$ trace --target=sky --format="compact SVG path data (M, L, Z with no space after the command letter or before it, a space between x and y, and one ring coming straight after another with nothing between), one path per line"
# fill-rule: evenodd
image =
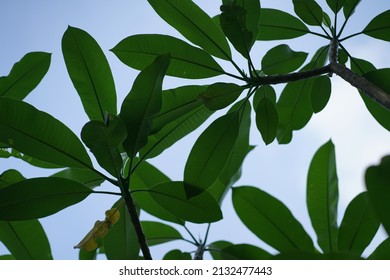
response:
M39 109L47 112L63 122L79 135L82 127L88 120L66 70L61 51L61 37L69 25L83 29L94 37L105 53L112 69L118 96L118 107L129 91L138 72L122 64L109 50L124 38L135 34L156 33L183 37L159 17L145 0L128 1L78 0L61 1L39 0L34 1L2 0L0 4L0 76L7 76L14 63L18 61L28 52L43 51L53 53L49 71L41 83L25 100ZM250 143L257 148L250 153L243 165L243 176L236 185L256 186L270 193L286 204L308 232L314 237L314 232L310 224L305 202L307 172L312 157L318 148L330 139L335 143L340 192L339 211L339 222L349 201L364 189L364 172L368 166L379 163L381 157L390 153L390 133L382 128L368 112L356 89L335 75L332 79L332 97L325 110L315 115L305 128L294 133L293 141L287 145L280 145L275 142L267 146L263 144L259 133L253 124ZM79 251L72 249L92 227L95 221L104 219L104 211L110 208L117 198L98 195L89 197L81 203L41 220L50 241L54 259L76 259ZM209 241L226 240L236 243L248 243L272 250L247 230L232 209L230 194L223 203L224 219L211 227ZM192 144L211 120L160 156L150 161L163 171L173 180L182 180L184 165ZM390 64L389 43L363 35L345 42L345 46L353 56L369 60L378 68L385 68ZM362 1L343 34L351 34L363 29L373 17L390 8L389 0ZM259 65L262 57L269 49L279 44L288 43L293 50L310 52L326 44L325 40L307 36L287 41L257 42L253 48L253 61ZM0 173L8 169L17 169L27 178L46 176L55 172L36 168L15 159L0 159ZM166 77L164 81L164 89L172 88L188 84L205 84L228 79L222 78L195 81ZM175 248L193 251L183 242L172 242L151 248L154 258L159 259L169 250ZM262 0L262 7L283 9L293 14L292 1L286 0L277 1ZM195 0L195 2L211 16L218 14L220 1ZM203 237L206 229L205 225L189 225L195 236ZM382 231L373 242L373 247L385 238ZM238 62L245 67L245 62L235 53ZM329 13L324 0L318 2ZM8 251L0 244L0 255ZM141 219L151 220L150 216L142 214ZM101 188L113 190L107 183ZM225 67L231 67L224 62L218 60ZM282 87L276 86L279 92Z

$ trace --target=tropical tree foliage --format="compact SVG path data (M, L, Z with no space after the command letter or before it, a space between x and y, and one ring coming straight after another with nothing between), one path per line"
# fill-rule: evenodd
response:
M296 131L306 126L313 115L323 110L331 97L332 75L337 75L358 89L370 113L385 129L390 130L390 69L376 69L369 61L351 56L343 43L353 37L364 34L376 39L390 41L390 9L369 20L366 27L353 34L344 34L345 27L358 8L359 0L326 0L333 15L327 15L315 0L293 0L295 15L281 10L262 8L259 0L223 0L220 14L212 17L190 0L147 0L160 17L179 32L187 41L163 34L144 34L132 35L117 43L111 50L121 62L140 71L123 103L117 108L117 94L109 63L99 44L87 31L69 26L62 38L62 53L68 73L89 120L84 126L79 137L59 120L22 100L43 80L49 68L51 55L43 52L30 52L14 65L8 76L0 78L0 158L15 157L41 168L58 168L62 169L48 177L26 178L19 171L10 169L0 175L0 241L8 248L10 255L1 258L30 259L52 259L50 244L38 219L54 214L95 194L115 195L119 199L105 214L105 219L96 223L75 248L80 248L80 259L95 259L98 254L105 254L108 259L153 259L148 247L163 243L180 240L193 244L194 255L178 249L168 252L164 259L202 259L205 251L209 251L214 259L360 259L381 225L390 233L390 159L385 156L379 165L368 167L365 176L367 191L360 193L349 204L339 224L337 219L339 192L334 143L330 140L317 150L308 169L307 184L307 208L317 239L313 240L299 220L281 201L255 186L237 186L243 161L252 148L249 137L251 122L255 123L265 144L273 143L288 144ZM224 218L220 203L230 196L236 213L246 227L260 239L276 250L276 254L250 244L234 244L224 240L208 242L209 225ZM182 180L174 182L147 160L155 157L203 124L213 113L226 108L200 135L190 150ZM304 35L322 37L325 45L312 53L294 50L287 44L274 45L265 55L259 64L251 60L251 52L256 42L296 38ZM192 80L224 76L220 81L206 85L187 85L171 89L162 89L165 75ZM369 259L388 259L390 255L389 238L370 254ZM209 224L203 239L197 239L185 225L189 223ZM142 210L156 217L155 221L141 221L139 214ZM247 61L245 70L232 56L235 51ZM105 181L112 185L113 191L100 191L99 186ZM231 64L236 72L226 71L219 61ZM284 89L278 94L274 88L274 84L285 84ZM178 227L188 231L188 238L179 232ZM312 31L312 27L318 27L322 32Z

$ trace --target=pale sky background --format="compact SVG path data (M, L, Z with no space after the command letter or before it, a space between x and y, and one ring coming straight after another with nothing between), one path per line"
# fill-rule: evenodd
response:
M82 127L88 120L66 70L61 50L61 38L68 25L83 29L95 38L105 53L111 66L117 90L119 105L127 94L138 72L122 64L109 50L125 37L136 34L151 33L167 34L183 38L175 30L158 17L146 0L123 1L81 0L58 1L42 0L30 1L14 0L0 0L0 76L7 76L14 63L18 61L28 52L43 51L52 53L52 62L48 73L40 84L25 100L38 108L51 114L66 124L79 136ZM336 147L336 153L340 193L339 211L341 219L346 206L353 197L364 190L364 171L370 165L378 163L383 155L390 154L390 133L384 129L370 116L356 90L335 75L332 79L332 97L326 109L313 117L308 126L294 133L293 141L287 145L279 145L275 142L265 147L252 120L251 144L257 146L244 162L242 179L235 185L248 185L260 187L284 202L315 240L306 207L306 176L311 159L317 149L331 138ZM78 250L72 249L92 227L95 221L104 219L104 211L110 208L117 198L93 194L81 203L41 220L50 241L54 259L78 259ZM269 249L242 224L232 209L230 192L223 203L224 219L211 227L209 241L226 240L236 243L247 243ZM378 69L390 66L389 43L363 35L343 43L353 56L371 61ZM191 146L204 127L196 131L160 156L150 161L166 173L171 179L182 180L184 165ZM344 32L345 35L361 31L373 17L390 8L389 0L362 1ZM253 59L258 66L264 53L272 47L287 42L293 50L311 52L329 42L307 35L297 39L285 41L257 42L254 47ZM55 172L36 168L15 159L0 159L0 173L9 169L17 169L27 178L46 176ZM153 258L160 259L169 249L195 250L181 241L151 247ZM208 84L225 78L195 81L166 77L163 88L172 88L187 84ZM292 0L262 0L262 6L282 9L293 14ZM218 14L221 1L195 0L197 4L212 16ZM204 237L206 225L189 225L195 237ZM379 244L385 236L382 231L373 242L373 246ZM319 4L330 14L324 0L318 0ZM0 256L8 250L0 244ZM104 184L103 188L113 190L112 186ZM236 56L243 68L247 65ZM144 214L140 218L147 220L151 218ZM219 61L223 66L230 67L224 62ZM179 229L187 239L187 234Z

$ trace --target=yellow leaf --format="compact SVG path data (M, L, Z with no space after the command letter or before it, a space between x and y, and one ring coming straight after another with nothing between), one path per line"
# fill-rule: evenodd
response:
M110 224L106 221L96 221L94 226L92 230L88 232L86 236L81 240L79 244L73 247L75 248L79 248L84 250L88 252L92 251L96 249L98 245L96 241L96 238L103 238L107 233L109 229Z
M113 225L117 223L120 217L120 214L117 208L113 208L114 209L107 210L105 213L106 217L106 221L107 221L111 224L109 225Z

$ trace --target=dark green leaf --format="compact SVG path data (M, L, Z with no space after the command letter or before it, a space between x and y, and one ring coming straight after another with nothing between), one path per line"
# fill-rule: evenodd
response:
M69 179L77 182L81 183L90 188L93 188L99 186L103 183L105 179L103 178L95 172L89 169L68 168L51 175L51 177L57 177Z
M86 113L91 120L97 120L104 121L104 116L105 112L117 114L116 94L114 82L110 67L106 58L101 48L92 36L83 30L69 26L62 38L62 51L67 69L73 84L79 95Z
M7 187L0 189L0 220L14 221L17 220L26 220L44 217L55 213L65 208L81 201L87 197L92 191L85 186L77 182L68 179L60 178L49 177L45 178L37 178L29 179L12 184Z
M363 192L354 198L348 206L347 208L340 226L338 238L338 250L344 252L349 252L360 256L373 239L380 225L380 222L369 200L367 192Z
M332 10L334 13L338 13L345 4L345 2L348 0L326 0L326 1L328 5Z
M228 246L222 249L221 252L222 258L225 260L261 260L270 259L271 255L271 254L262 249L252 245L246 244L236 244L234 245Z
M329 77L330 76L325 75L315 78L311 89L311 103L313 110L314 113L317 113L323 110L327 104L330 98L331 92L331 81Z
M166 210L170 212L179 219L195 223L210 223L222 219L222 213L217 202L215 200L207 191L202 192L200 195L187 199L186 191L183 182L167 182L155 186L150 189L150 193L153 198L159 204Z
M230 49L225 37L222 32L210 17L194 3L190 0L148 0L149 3L158 14L164 20L182 34L186 38L193 43L199 46L212 55L216 56L223 59L230 60L231 56Z
M368 259L373 260L389 260L390 258L390 238L388 238L382 242L371 254L368 258Z
M91 161L83 145L74 133L62 123L47 113L40 111L28 104L17 100L6 98L0 98L0 142L6 143L11 147L16 149L21 152L38 159L63 166L76 167L83 168L91 166Z
M390 156L382 157L381 163L377 166L373 166L369 167L366 171L365 178L366 185L368 192L369 197L373 205L375 210L387 232L390 233L390 190L389 186L390 184Z
M139 207L154 216L160 219L176 223L182 224L182 222L175 216L166 210L162 207L153 199L148 191L149 189L158 184L171 181L168 177L159 170L149 163L144 160L135 170L131 177L131 183L130 188L133 193L134 199ZM125 174L127 174L127 170L125 170Z
M223 258L221 254L222 250L223 249L232 245L234 245L230 242L226 241L221 240L223 241L217 241L212 243L208 245L209 251L212 256L214 260L223 260Z
M107 259L112 260L131 260L138 259L138 256L140 248L139 247L136 233L128 212L126 207L120 200L114 204L113 208L117 207L120 214L120 220L110 228L107 234L103 239L104 246Z
M335 147L331 140L320 147L312 159L309 169L307 181L307 205L312 225L318 237L318 243L324 253L329 253L337 251L337 238L338 234L337 217L338 189L338 182L335 157Z
M15 257L12 255L0 255L0 260L15 260Z
M26 179L19 171L12 169L11 169L3 172L0 176L0 189L9 185L15 183L22 181Z
M122 120L113 115L109 115L105 123L98 121L89 121L83 128L81 134L82 140L94 155L101 167L102 167L112 175L118 179L120 176L123 165L122 157L119 151L119 148L127 136L126 126Z
M170 58L169 55L164 55L156 58L153 63L143 70L137 77L130 92L122 103L120 118L125 122L128 133L127 137L123 145L129 157L133 158L142 147L146 145L148 136L152 126L153 117L160 111L162 102L161 97L163 79L168 66Z
M261 63L262 71L267 75L288 73L293 71L299 68L303 64L306 59L308 54L304 52L296 52L291 49L288 45L283 44L275 47L268 51L264 56Z
M239 113L233 112L223 116L213 122L199 137L192 148L186 163L184 173L184 180L186 184L186 192L188 197L196 196L210 187L215 182L225 166L231 154L237 139L239 132Z
M272 259L275 260L361 260L362 258L355 256L357 255L342 253L336 252L324 254L321 254L317 252L289 252L285 253L282 253L273 257Z
M166 74L172 76L195 79L212 77L220 75L224 73L223 69L219 65L208 53L201 49L194 47L179 39L167 35L153 34L141 34L128 37L124 39L111 50L124 64L139 70L143 70L146 66L150 65L157 56L170 53L171 57L171 61Z
M97 249L96 249L94 250L93 250L89 252L88 252L84 250L80 250L79 253L79 260L96 260L97 253Z
M351 57L351 70L357 73L362 75L372 71L376 70L376 68L371 62L361 59L353 57Z
M223 31L226 36L238 52L242 54L245 58L249 59L249 53L257 37L260 14L260 2L258 1L245 0L233 1L225 0L221 7L220 24Z
M306 23L310 25L319 26L321 26L322 22L323 12L321 7L313 0L293 0L294 8L295 13Z
M348 62L349 56L347 52L343 49L340 48L338 51L338 62L343 65L344 65Z
M163 257L163 260L192 260L191 254L189 253L183 252L177 249L170 251Z
M14 257L19 260L48 260L52 259L50 244L44 231L38 220L30 220L28 221L20 221L12 222L0 221L0 240L7 248Z
M51 59L51 54L42 52L32 52L25 55L19 62L15 63L11 71L7 77L0 77L0 97L7 97L22 100L38 85L43 78L47 72L49 68Z
M173 144L200 126L212 113L211 111L206 108L203 103L198 97L207 87L202 86L185 86L174 89L163 91L162 98L162 106L161 111L157 114L153 120L153 125L151 134L148 138L148 143L140 152L141 157L151 158L158 155Z
M174 228L166 224L160 223L161 222L147 221L142 221L141 224L147 240L148 245L151 246L171 241L183 239L183 238L179 232Z
M244 89L242 87L232 83L216 83L207 87L207 89L198 96L204 101L206 107L210 110L217 110L222 109L228 106L232 103L237 99Z
M266 96L265 92L268 91L273 92L270 90L264 89L260 89L256 95L263 95L263 98L256 97L256 103L257 101L256 110L256 123L257 127L261 134L262 138L266 145L271 144L276 137L278 125L278 113L276 109L275 104L276 95L272 96L271 99ZM270 88L273 90L272 87L268 86Z
M361 0L345 0L345 3L343 8L344 16L348 19L354 12L356 8L357 7Z
M367 35L375 38L387 41L390 41L390 10L388 10L377 16L372 20L370 22L364 29L362 32Z
M234 208L243 223L257 236L262 240L280 252L301 251L306 251L310 252L314 250L312 241L301 225L294 217L288 208L281 202L275 198L257 188L244 186L233 188L233 202Z
M329 28L331 28L331 23L332 25L330 17L326 12L323 12L323 21L322 21L325 26Z
M272 40L289 39L299 37L308 33L310 31L305 24L299 19L283 11L274 9L270 9L262 8L261 11L258 40Z

